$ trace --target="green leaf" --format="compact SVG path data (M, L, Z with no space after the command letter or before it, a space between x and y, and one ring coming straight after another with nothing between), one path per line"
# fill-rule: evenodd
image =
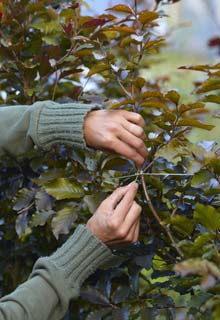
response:
M204 189L209 188L209 182L212 177L212 174L208 171L206 170L202 170L198 172L193 176L193 178L191 182L191 186L195 188L200 188L204 190Z
M208 205L204 205L199 203L197 203L194 213L194 220L198 223L202 224L205 227L210 230L215 231L220 228L220 213L213 207Z
M75 205L69 205L56 213L55 217L52 220L51 226L53 231L54 236L58 239L59 235L62 234L68 234L71 227L72 227L73 223L77 218L78 217L77 213L77 209L73 206Z
M31 227L44 226L48 219L52 217L55 213L53 210L46 211L42 210L44 211L37 212L32 216L31 221L30 223Z
M212 125L205 124L197 120L193 119L183 119L178 122L177 126L186 126L199 128L204 129L209 131L213 129L216 126Z
M207 233L200 234L194 241L193 247L192 250L196 255L200 255L200 254L204 248L206 244L208 244L212 243L215 238L215 234L206 232Z
M87 77L89 77L97 73L101 73L102 72L110 69L110 66L107 64L100 64L93 66L90 70L87 75Z
M79 183L70 181L68 178L59 178L45 185L45 189L47 192L47 193L51 195L58 200L67 199L81 198L83 196L84 192L83 188L82 187Z
M161 148L156 152L155 157L161 157L169 161L170 162L174 162L176 158L181 157L182 157L189 154L187 148L186 148L180 144L177 140L171 140L169 143Z
M193 220L186 217L177 214L172 217L171 216L170 220L169 220L172 225L173 228L177 230L177 231L185 236L189 236L192 234L194 227L195 224Z
M214 169L214 172L219 175L220 173L220 160L219 158L215 158L217 159L214 159L209 162L209 166Z

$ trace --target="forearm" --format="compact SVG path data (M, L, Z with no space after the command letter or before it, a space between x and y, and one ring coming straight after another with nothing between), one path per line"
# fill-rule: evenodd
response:
M55 145L62 144L73 146L86 147L83 135L83 125L86 114L91 110L97 106L93 105L79 104L72 103L64 104L60 104L50 101L45 101L43 102L38 102L30 106L22 106L0 107L0 156L7 153L17 156L21 155L30 150L35 145L41 149L48 150Z
M19 287L11 294L0 299L0 320L7 320L11 319L22 320L57 320L62 318L67 310L70 299L78 297L79 289L85 279L101 265L112 261L113 257L110 250L93 235L88 229L83 226L79 226L76 231L62 247L54 254L50 257L39 259L36 264L29 280Z

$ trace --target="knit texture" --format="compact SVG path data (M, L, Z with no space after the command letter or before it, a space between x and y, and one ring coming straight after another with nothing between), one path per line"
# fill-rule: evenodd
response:
M43 102L37 102L33 110L31 122L32 122L31 127L34 133L34 139L37 146L45 150L48 150L55 145L60 144L65 144L70 146L74 146L82 148L86 148L86 145L83 134L83 128L84 120L88 112L92 110L98 109L99 107L93 104L67 103L69 104L59 104L52 101L45 101Z
M72 236L64 243L62 247L57 250L48 260L55 265L58 269L62 270L63 275L65 279L71 288L75 287L76 288L80 287L84 280L98 268L102 266L107 264L115 258L110 249L106 246L93 234L83 225L79 225Z

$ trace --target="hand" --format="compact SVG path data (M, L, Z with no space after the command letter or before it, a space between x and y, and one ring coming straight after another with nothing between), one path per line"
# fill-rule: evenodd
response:
M88 113L84 122L84 134L85 140L88 146L105 151L108 151L118 153L127 158L134 161L137 166L142 166L148 154L145 144L144 145L145 134L143 129L145 124L143 118L137 113L124 110L96 110Z
M122 245L130 243L135 243L138 239L139 234L140 222L141 207L134 201L137 191L138 187L137 183L133 182L127 186L118 188L107 198L103 201L94 214L87 222L87 228L98 238L104 243L108 246L112 248Z

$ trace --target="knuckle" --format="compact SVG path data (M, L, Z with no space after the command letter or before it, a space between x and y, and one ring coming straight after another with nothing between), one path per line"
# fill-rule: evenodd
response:
M118 225L117 226L117 221L116 221L112 219L108 221L108 226L109 230L113 232L117 231Z
M126 238L126 242L129 243L133 243L133 236L129 234Z
M117 123L113 122L112 121L109 125L109 131L114 133L118 131L118 127Z
M125 239L127 234L126 235L126 230L122 229L119 229L117 233L117 237L120 239Z
M143 136L144 132L144 129L142 127L138 127L137 132L138 136Z
M107 135L106 135L104 139L107 144L112 145L114 143L114 139L113 135L109 135L111 134Z
M143 118L142 117L141 115L137 113L136 116L137 121L141 123L142 123Z
M142 207L136 202L135 201L135 206L137 211L140 213L142 211Z
M141 140L139 140L136 144L137 149L141 149L145 147L144 142Z

